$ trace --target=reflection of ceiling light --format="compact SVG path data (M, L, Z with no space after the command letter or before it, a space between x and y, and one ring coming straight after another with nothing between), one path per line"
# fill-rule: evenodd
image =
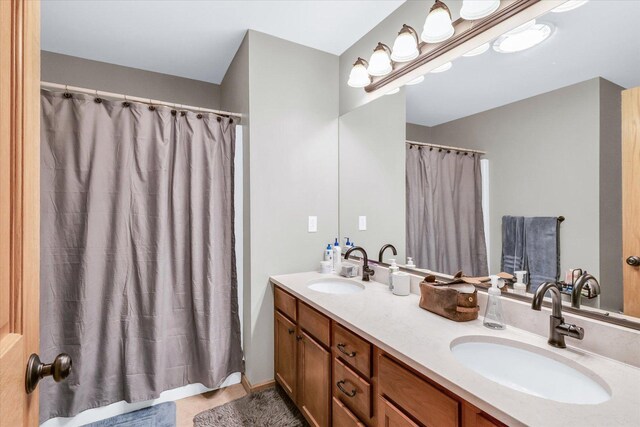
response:
M505 33L504 36L513 35L522 32L531 28L536 24L536 20L534 19L533 19Z
M587 3L587 0L570 0L551 10L551 12L558 13L566 12L572 10L573 10Z
M475 20L483 18L491 14L497 10L500 4L500 0L463 0L463 4L460 13L461 17L466 20Z
M354 64L349 76L348 85L352 87L359 88L367 86L371 83L371 79L367 71L367 62L363 59L359 57Z
M431 8L425 22L421 38L425 43L438 43L446 40L453 36L455 31L451 19L451 14L448 7L441 0L435 0L434 4Z
M417 32L413 28L405 24L402 28L394 42L391 57L392 60L396 62L406 62L415 59L419 54L418 42L419 43Z
M391 52L388 46L382 43L378 43L378 44L370 58L369 65L367 69L368 73L372 76L383 76L390 73L392 70L391 60L389 56Z
M448 62L430 71L430 73L439 73L444 72L452 68L452 62Z
M487 51L490 47L490 43L488 42L478 47L473 49L462 55L464 57L471 57L479 55Z
M496 40L493 45L493 49L497 52L504 53L510 53L519 52L530 48L546 40L552 34L552 28L550 24L538 23L523 31L518 32L514 34L507 33Z
M415 85L420 83L424 81L425 77L426 76L422 75L406 83L406 85Z
M386 93L384 94L387 95L392 95L398 93L400 90L399 86L398 88L393 89L389 91Z

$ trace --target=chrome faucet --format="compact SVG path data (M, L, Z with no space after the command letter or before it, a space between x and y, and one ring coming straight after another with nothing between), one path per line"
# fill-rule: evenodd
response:
M375 275L375 271L369 267L368 260L368 256L365 250L359 246L350 248L345 254L343 259L348 260L352 252L357 251L361 252L363 256L363 262L362 281L369 281L371 276Z
M396 255L397 255L397 251L395 247L391 244L386 244L380 249L378 259L379 262L383 262L383 255L386 250L390 248L391 249L393 254Z
M540 312L545 293L550 290L552 299L552 313L550 317L550 329L548 343L552 346L560 348L566 348L565 337L566 336L582 340L584 336L584 331L581 327L571 324L566 324L562 315L562 307L561 294L557 285L552 282L545 282L536 289L532 302L532 309Z
M594 297L601 294L601 289L599 283L595 277L587 272L578 277L574 284L571 296L571 306L574 308L580 308L580 305L583 287L589 282L589 290L590 298L593 291Z

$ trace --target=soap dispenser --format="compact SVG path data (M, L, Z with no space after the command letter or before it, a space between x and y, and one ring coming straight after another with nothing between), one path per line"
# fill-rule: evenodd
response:
M396 263L396 259L390 259L391 263L391 264L388 269L389 275L389 291L393 290L393 274L397 272L399 272L399 268L397 264Z
M333 266L333 271L337 273L340 273L342 260L342 248L341 248L337 238L335 238L335 242L333 248L333 260L332 258Z
M514 272L516 276L517 279L513 286L513 289L514 293L524 295L526 294L527 285L524 282L524 277L527 273L527 271L522 270L524 271L516 271Z
M406 268L416 268L416 266L413 261L412 257L407 257L407 261Z
M500 330L505 329L506 325L504 321L501 297L501 291L500 289L504 284L497 275L490 276L492 286L488 290L488 297L484 319L483 324L488 328Z

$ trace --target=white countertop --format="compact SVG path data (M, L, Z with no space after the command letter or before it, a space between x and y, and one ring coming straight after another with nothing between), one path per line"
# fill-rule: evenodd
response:
M307 288L307 281L334 276L313 272L273 276L270 280L308 304L362 336L381 349L508 425L550 426L640 426L640 369L582 350L571 347L571 339L567 338L568 349L557 349L547 345L547 338L508 326L506 330L496 331L483 327L481 319L469 322L457 323L422 309L418 306L419 296L414 294L402 297L394 296L385 284L356 280L366 286L363 292L347 295L335 295L317 292ZM452 340L465 336L482 336L509 339L535 346L581 365L599 376L611 388L612 398L606 402L595 405L581 405L556 402L513 390L485 378L466 367L456 360L450 350ZM518 363L516 361L505 360L501 363Z

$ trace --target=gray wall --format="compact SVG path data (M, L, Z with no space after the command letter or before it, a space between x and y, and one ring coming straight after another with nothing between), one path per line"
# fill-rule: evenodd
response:
M420 130L420 126L412 125L410 130L414 136L427 135L429 143L462 147L486 151L490 164L490 206L491 272L499 271L501 254L501 219L503 215L544 216L566 216L561 226L561 271L574 267L584 268L600 279L603 287L602 305L610 309L622 308L621 256L620 135L620 87L600 78L597 78L433 127Z
M242 245L243 275L244 282L242 290L243 294L242 303L243 348L246 354L251 353L251 324L249 320L251 305L251 288L250 284L251 270L250 195L250 118L249 113L250 107L249 74L249 38L246 34L221 83L221 109L243 114L241 122L243 140L242 197L243 217L242 222L243 238ZM235 249L238 250L238 242Z
M614 310L623 310L622 248L622 197L621 164L621 92L624 88L604 79L600 79L600 162L599 166L600 182L600 225L599 229L600 243L600 276L598 276L606 291L601 294L601 306Z
M220 109L220 86L211 83L133 68L75 57L46 51L41 51L41 77L42 81L69 85L117 93L206 108Z
M410 141L423 142L429 141L431 137L430 130L431 128L427 126L410 123L406 123L406 139Z
M389 258L396 258L400 264L405 262L405 150L405 98L403 90L397 94L380 98L356 109L340 117L340 233L343 238L347 236L354 241L356 245L364 247L370 257L375 258L381 246L387 243L393 244L398 249L398 255L394 257L391 251L385 252L385 261ZM367 216L367 230L361 232L358 228L358 218L361 214Z
M251 264L245 268L245 297L244 316L246 376L252 384L273 379L273 298L268 276L317 269L327 243L338 235L338 58L339 57L250 30L222 84L223 106L244 112L248 106L249 143L245 137L245 178L249 185L245 187L245 213L250 212L245 220L245 260ZM307 233L307 222L310 215L318 216L318 233Z

